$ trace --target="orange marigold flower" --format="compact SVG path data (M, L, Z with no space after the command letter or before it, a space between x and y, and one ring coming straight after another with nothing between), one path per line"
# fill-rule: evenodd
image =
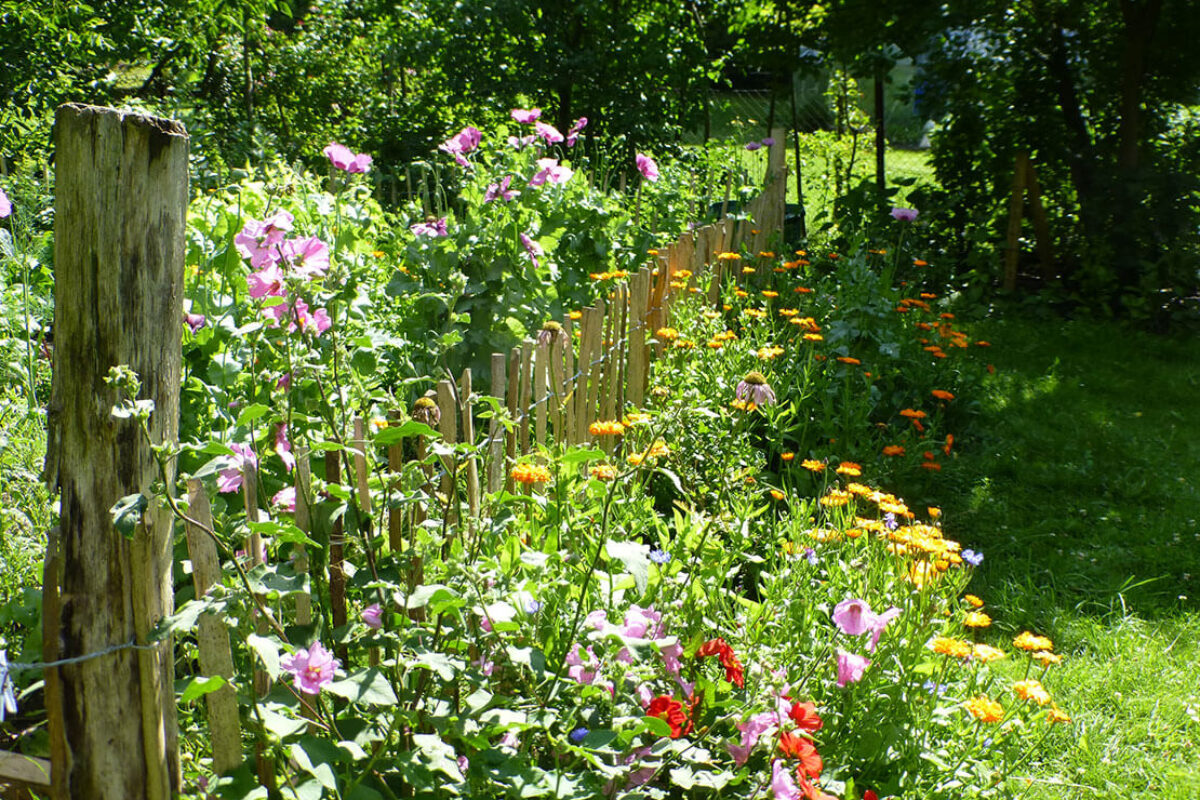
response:
M861 365L862 362L856 358L843 356L839 356L836 360L844 364L851 365Z
M757 270L753 267L747 266L742 269L743 274L755 274Z
M1071 717L1056 706L1053 703L1047 717L1048 724L1064 724L1072 722Z
M966 702L965 706L968 712L979 721L986 723L997 723L1005 716L1003 706L999 703L981 695Z
M740 260L741 256L735 252L722 252L717 255L718 260L727 261Z
M801 466L805 469L815 473L820 472L825 470L826 464L820 461L809 459L802 460Z
M984 604L981 598L972 594L966 594L963 599L971 606L975 608L981 608Z
M945 444L942 449L945 454L949 455L953 446L955 439L953 434L947 434Z
M1053 651L1053 642L1047 637L1036 635L1028 631L1025 631L1014 638L1013 643L1015 647L1029 652L1038 651Z
M791 462L795 457L795 453L790 451L781 453L780 457L782 461L787 462Z
M763 297L769 299L777 298L779 296L778 292L771 290L764 290L762 293Z
M971 611L966 614L963 621L964 626L970 628L986 628L992 624L992 619L986 613L978 611Z
M994 647L984 644L976 644L973 648L973 658L985 664L1001 659L1005 656L1004 652Z
M930 518L935 520L940 517L942 512L940 508L936 507L928 507L927 512Z
M548 482L552 479L552 475L549 469L545 466L526 463L522 463L514 466L510 473L511 478L518 483L529 485Z
M928 265L927 261L920 259L914 259L914 266L922 267Z
M862 473L862 468L860 464L849 461L843 461L839 464L836 473L850 477L860 477Z
M931 391L932 396L937 399L947 401L951 401L955 399L955 395L948 391L937 389Z
M969 658L973 653L973 648L969 643L962 640L949 637L936 637L930 644L931 649L936 653L957 658Z
M679 334L677 329L668 327L664 327L657 330L654 336L661 341L672 341L678 338Z
M785 352L783 347L775 346L767 346L757 350L757 357L761 360L772 360Z
M832 508L844 506L848 503L851 496L850 493L834 489L824 496L819 500L820 504L828 508Z
M1013 686L1013 690L1021 699L1034 702L1040 705L1045 705L1051 702L1051 698L1048 692L1038 680L1034 679L1027 679L1016 682Z
M802 337L804 341L813 342L819 342L824 340L823 335L818 333L805 333Z
M778 490L770 490L770 494L774 500L778 501L782 501L785 497L784 493Z
M1062 662L1062 656L1048 651L1038 651L1031 654L1031 658L1037 661L1045 667L1053 665L1060 665Z
M906 451L904 447L900 445L888 445L883 448L882 454L886 456L904 456Z
M789 308L783 308L778 310L779 315L786 318L790 318L795 316L799 313L799 309Z
M794 293L805 294L812 293L813 289L801 286L799 286L794 288Z
M991 342L981 340L976 342L975 341L975 345L979 347L991 347Z
M625 427L620 421L595 421L589 427L589 433L594 436L610 436L622 435L625 431Z
M590 474L593 478L603 481L609 481L615 479L616 475L616 469L613 465L605 464L602 464L591 467Z
M926 418L927 414L923 411L910 408L904 408L899 413L900 415L910 419L921 419Z
M931 471L941 471L942 467L940 464L932 461L923 461L920 466L924 469Z

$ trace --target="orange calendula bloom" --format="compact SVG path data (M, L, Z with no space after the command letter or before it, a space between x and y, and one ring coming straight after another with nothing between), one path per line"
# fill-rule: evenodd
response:
M972 657L984 664L1004 658L1005 653L997 648L984 644L976 644L973 648Z
M796 453L788 451L790 452L784 452L780 454L781 460L785 462L791 462L795 457Z
M969 658L973 653L973 648L969 643L962 640L949 637L937 637L930 644L931 648L934 652L939 654L957 658Z
M778 490L771 490L770 494L774 500L778 501L782 501L785 497L784 493Z
M743 274L756 274L756 268L747 266L742 269Z
M616 478L616 468L608 464L594 465L590 470L590 475L594 478L603 481L610 481Z
M1052 725L1055 724L1066 724L1071 722L1071 717L1056 706L1053 703L1047 717L1047 722Z
M948 391L937 389L931 391L932 396L937 399L947 401L951 401L955 399L955 395Z
M514 466L511 471L510 476L515 482L529 485L548 482L552 479L552 475L549 469L544 466L526 463L522 463Z
M1013 686L1013 690L1021 699L1034 702L1043 706L1051 702L1051 696L1038 680L1032 679L1027 679L1016 682Z
M815 473L820 472L825 470L826 466L823 462L810 459L806 459L802 461L801 466L805 469Z
M778 292L771 290L764 290L762 293L763 297L769 299L778 298Z
M860 464L849 461L842 461L837 468L836 473L850 477L860 477L862 473L862 468Z
M757 350L757 357L761 360L771 360L784 353L784 348L777 346L767 346Z
M899 413L900 415L913 420L922 419L926 418L927 414L923 411L909 408L904 408Z
M1004 717L1004 707L999 703L981 695L966 702L965 706L968 712L979 721L986 723L997 723Z
M965 615L963 622L964 626L970 628L986 628L992 624L992 619L986 613L978 611L971 611Z
M718 260L727 261L740 260L741 256L735 252L723 252L717 255Z
M1053 665L1060 665L1062 662L1062 656L1048 651L1038 651L1031 654L1031 658L1037 661L1045 667Z
M991 343L987 341L981 341L974 342L977 347L990 347Z
M620 421L597 421L592 423L589 427L589 433L594 436L613 436L622 435L625 431L625 427Z
M793 293L804 294L812 293L813 289L805 287L799 286L794 288Z
M657 330L654 336L661 341L672 341L678 338L678 330L670 327L664 327Z
M981 598L972 594L968 594L963 597L964 601L974 608L981 608L984 604Z
M1029 652L1038 651L1053 651L1053 643L1049 638L1036 635L1026 630L1013 639L1013 643L1015 647Z
M851 497L850 493L834 489L820 499L819 503L823 506L830 508L845 506L849 501Z
M914 259L913 265L919 267L927 266L928 262L924 260L920 259Z
M920 466L924 469L931 471L941 471L942 467L939 463L932 461L923 461Z
M882 453L885 456L904 456L906 451L904 447L900 445L888 445L883 448Z
M836 360L844 364L851 365L861 365L862 362L856 358L843 356L839 356Z
M928 507L927 512L930 518L934 520L940 518L942 512L940 508L936 507Z
M811 342L819 342L824 340L823 335L818 333L805 333L802 337L804 341Z

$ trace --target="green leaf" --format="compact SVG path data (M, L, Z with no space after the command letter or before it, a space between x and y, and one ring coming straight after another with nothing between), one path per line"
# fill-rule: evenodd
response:
M260 636L256 634L249 634L246 640L247 644L263 664L264 669L272 681L277 680L282 671L280 665L280 644L277 639Z
M643 718L643 723L645 730L660 737L670 738L671 733L671 727L666 721L657 717L647 716Z
M439 434L434 428L414 420L408 420L399 426L386 428L375 435L373 441L375 445L383 446L395 444L407 437L422 436L433 438L438 438Z
M428 652L416 655L410 662L410 666L423 667L435 672L444 681L452 681L458 673L464 669L465 663L444 653Z
M125 496L119 500L110 509L114 525L118 531L128 539L132 540L137 526L141 523L143 514L148 505L148 498L140 493Z
M330 743L311 736L305 736L291 746L290 750L293 761L301 770L310 775L320 783L322 787L331 791L337 791L337 778L330 762L337 763L338 750Z
M442 773L455 782L463 782L464 778L458 766L456 753L453 748L442 740L439 736L432 734L414 734L412 738L416 749L419 753L422 760L430 770Z
M270 407L260 403L255 403L244 408L238 416L236 422L236 427L243 427L248 423L258 419L270 411Z
M408 597L406 603L406 608L411 609L421 608L429 606L432 613L439 613L449 607L462 605L466 602L455 592L450 588L440 584L430 584L416 587Z
M639 593L644 593L648 582L649 568L649 546L645 544L636 542L617 542L610 539L606 544L606 549L610 557L619 561L624 565L626 570L633 578Z
M185 703L191 702L226 685L227 682L225 678L219 675L208 677L197 677L190 681L181 697L180 702Z
M352 702L378 706L391 706L397 703L397 698L387 678L379 668L374 667L354 673L343 680L332 682L325 687L327 691L336 696L344 698Z

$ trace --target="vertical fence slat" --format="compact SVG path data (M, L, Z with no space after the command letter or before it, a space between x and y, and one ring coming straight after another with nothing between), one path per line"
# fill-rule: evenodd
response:
M462 441L473 445L475 436L472 398L473 390L471 369L467 368L462 374L459 384L459 395L461 406ZM470 519L478 519L480 508L480 488L477 456L473 454L467 460L465 473L466 489Z
M546 446L548 411L547 378L549 355L549 345L539 341L535 348L534 372L533 383L533 395L535 422L535 440L539 446Z
M500 489L504 464L504 445L505 439L499 413L494 413L489 423L489 435L487 481L487 492L492 493ZM506 356L494 352L491 356L491 395L503 401L507 395L506 378Z
M309 448L305 446L296 446L296 465L294 469L294 484L296 499L294 519L298 528L307 534L312 532L311 498L311 472ZM304 627L312 623L312 613L311 594L301 593L296 595L296 612L295 623ZM303 542L294 542L292 549L294 556L294 566L297 574L306 574L311 566L306 547Z
M330 609L334 629L346 626L348 619L346 593L346 579L344 562L345 550L345 535L344 518L339 516L330 526L328 570L329 575ZM325 452L324 459L325 479L330 485L341 484L341 452L334 450ZM348 648L343 644L334 647L337 653L344 663L348 663Z
M458 441L457 408L455 400L455 385L449 380L442 380L437 383L437 404L440 410L439 429L444 445L455 445ZM446 503L445 512L452 524L459 521L456 477L455 471L457 458L448 455L439 457L443 470L439 491Z
M562 402L565 428L564 441L570 445L578 443L580 439L575 413L576 407L574 400L575 393L578 382L575 376L575 326L569 316L564 321L565 341L563 347L563 357L564 377Z
M507 460L504 475L506 490L511 493L513 489L513 481L506 467L517 458L519 434L519 429L523 416L520 407L520 398L521 361L519 348L513 347L509 355L508 362L507 402L510 415L514 423L513 428L506 433L506 442Z
M241 731L236 693L229 683L206 695L207 714L213 750L213 767L218 774L234 769L242 762ZM206 613L198 621L197 638L201 673L206 677L219 676L229 680L233 678L234 669L228 629L220 618ZM221 567L216 545L206 532L189 521L185 528L196 598L202 598L213 585L221 582ZM202 526L212 527L211 508L202 480L190 479L187 483L189 511L188 516Z
M520 396L519 407L521 416L520 437L520 455L527 455L530 451L530 438L533 371L532 366L533 344L532 340L526 340L521 344L520 355Z
M648 304L649 288L649 270L643 267L630 281L630 310L628 316L628 345L627 388L626 397L629 403L639 408L643 406L647 372L646 349L645 311Z
M403 467L403 441L388 446L387 458L388 462L388 470L394 477L391 481L388 488L388 528L389 548L393 555L401 552L404 546L403 539L403 530L404 510L394 495L402 490L402 480L398 477ZM389 423L402 419L403 415L399 409L393 409L389 414Z

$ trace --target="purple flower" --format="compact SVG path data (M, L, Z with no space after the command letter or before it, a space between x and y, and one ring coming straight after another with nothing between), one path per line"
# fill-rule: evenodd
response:
M805 796L797 785L792 776L791 771L782 759L775 759L772 763L772 773L771 788L773 800L800 800Z
M184 318L185 323L189 326L190 330L194 334L206 325L207 321L205 316L200 314L185 313Z
M874 652L877 646L883 632L889 623L903 612L897 607L891 607L880 615L873 615L870 626L871 638L868 644L868 648L869 652Z
M535 268L540 268L539 257L544 256L544 250L537 242L524 233L520 233L520 240L526 251L527 256L529 257Z
M235 244L242 258L249 258L255 270L276 262L279 257L277 247L282 243L287 232L291 230L294 219L288 211L281 211L263 221L249 220L245 223L242 230L235 238Z
M983 554L969 549L962 551L961 556L963 560L973 566L979 566L983 560Z
M573 171L568 167L560 165L557 159L549 158L544 158L537 161L539 171L528 181L531 187L541 186L548 182L556 184L566 183L573 176Z
M755 151L761 148L762 144L757 141L753 141L745 144L745 149L749 151Z
M361 618L366 625L372 629L377 630L382 627L382 619L383 611L379 603L374 603L361 611Z
M241 488L243 480L243 470L246 465L257 467L257 458L252 447L246 444L238 443L233 443L229 446L233 451L231 466L218 472L217 489L222 493L234 492Z
M541 602L530 598L525 604L524 608L526 613L530 615L536 614L544 606Z
M752 371L746 375L736 388L736 399L745 403L752 403L756 406L767 406L775 403L777 398L772 389L762 374L756 371Z
M775 139L772 137L765 137L761 142L762 147L770 147L776 143Z
M915 209L892 207L891 214L896 221L911 222L917 218L919 212Z
M481 131L471 126L462 129L459 133L443 142L438 148L443 151L455 155L466 155L473 151L480 143L482 136Z
M854 636L861 635L869 630L871 621L874 616L869 605L866 601L857 598L844 600L836 606L832 615L834 622L844 634Z
M519 191L509 189L512 179L512 175L507 175L498 183L493 183L489 185L485 193L484 203L489 203L498 199L505 202L509 202L519 195Z
M657 166L653 159L646 155L642 154L636 154L636 164L637 168L645 180L652 182L656 182L659 178L659 174Z
M588 119L585 117L581 117L574 122L568 132L566 142L568 147L574 146L581 132L588 125Z
M555 144L563 141L565 137L552 125L540 121L535 123L535 129L536 135L542 138L548 144Z
M577 683L584 684L593 684L599 667L599 662L591 646L586 649L587 658L585 662L583 655L584 651L577 642L565 660L568 667L568 676Z
M672 557L670 553L657 548L654 548L650 550L649 556L650 560L659 565L663 565L671 561Z
M317 641L310 648L299 650L294 654L280 660L280 667L293 676L296 686L304 693L314 695L319 694L322 688L332 682L336 668L340 666L340 662Z
M754 715L737 725L741 735L741 745L728 744L727 748L739 766L744 765L748 759L750 754L762 736L772 733L779 725L779 717L774 711L765 711Z
M373 160L370 155L362 153L356 155L345 146L337 143L330 143L323 151L335 168L351 173L366 173Z
M573 743L578 744L591 732L585 727L581 726L572 731L569 735L569 738Z
M2 188L0 188L0 218L6 218L11 214L12 208L11 202Z
M540 118L541 110L537 108L532 109L512 109L510 112L512 119L521 124L531 124L535 122Z
M289 326L289 332L296 330L297 326L303 331L315 330L318 335L325 332L333 325L326 309L320 308L311 311L304 301L298 300L295 305L295 323Z
M819 559L814 549L806 546L804 556L805 558L811 566L817 566Z
M871 661L865 657L839 650L837 658L837 669L838 673L837 686L842 689L849 683L858 683L862 678L865 670Z
M291 270L301 276L310 278L323 276L329 268L329 247L316 236L311 236L300 240L288 240L282 243L280 250L283 260L290 265Z
M294 513L296 505L296 491L294 486L289 486L282 489L273 496L271 501L273 505L280 507L284 511Z
M417 223L409 227L410 231L415 235L420 236L443 237L448 235L447 218L444 217L439 219L430 219L425 222Z
M287 292L284 286L284 276L278 265L272 264L259 271L250 273L247 277L247 283L249 290L249 294L252 299L260 299L268 296L279 297L286 296Z
M885 512L884 519L884 523L888 530L895 531L898 527L898 523L894 512Z

